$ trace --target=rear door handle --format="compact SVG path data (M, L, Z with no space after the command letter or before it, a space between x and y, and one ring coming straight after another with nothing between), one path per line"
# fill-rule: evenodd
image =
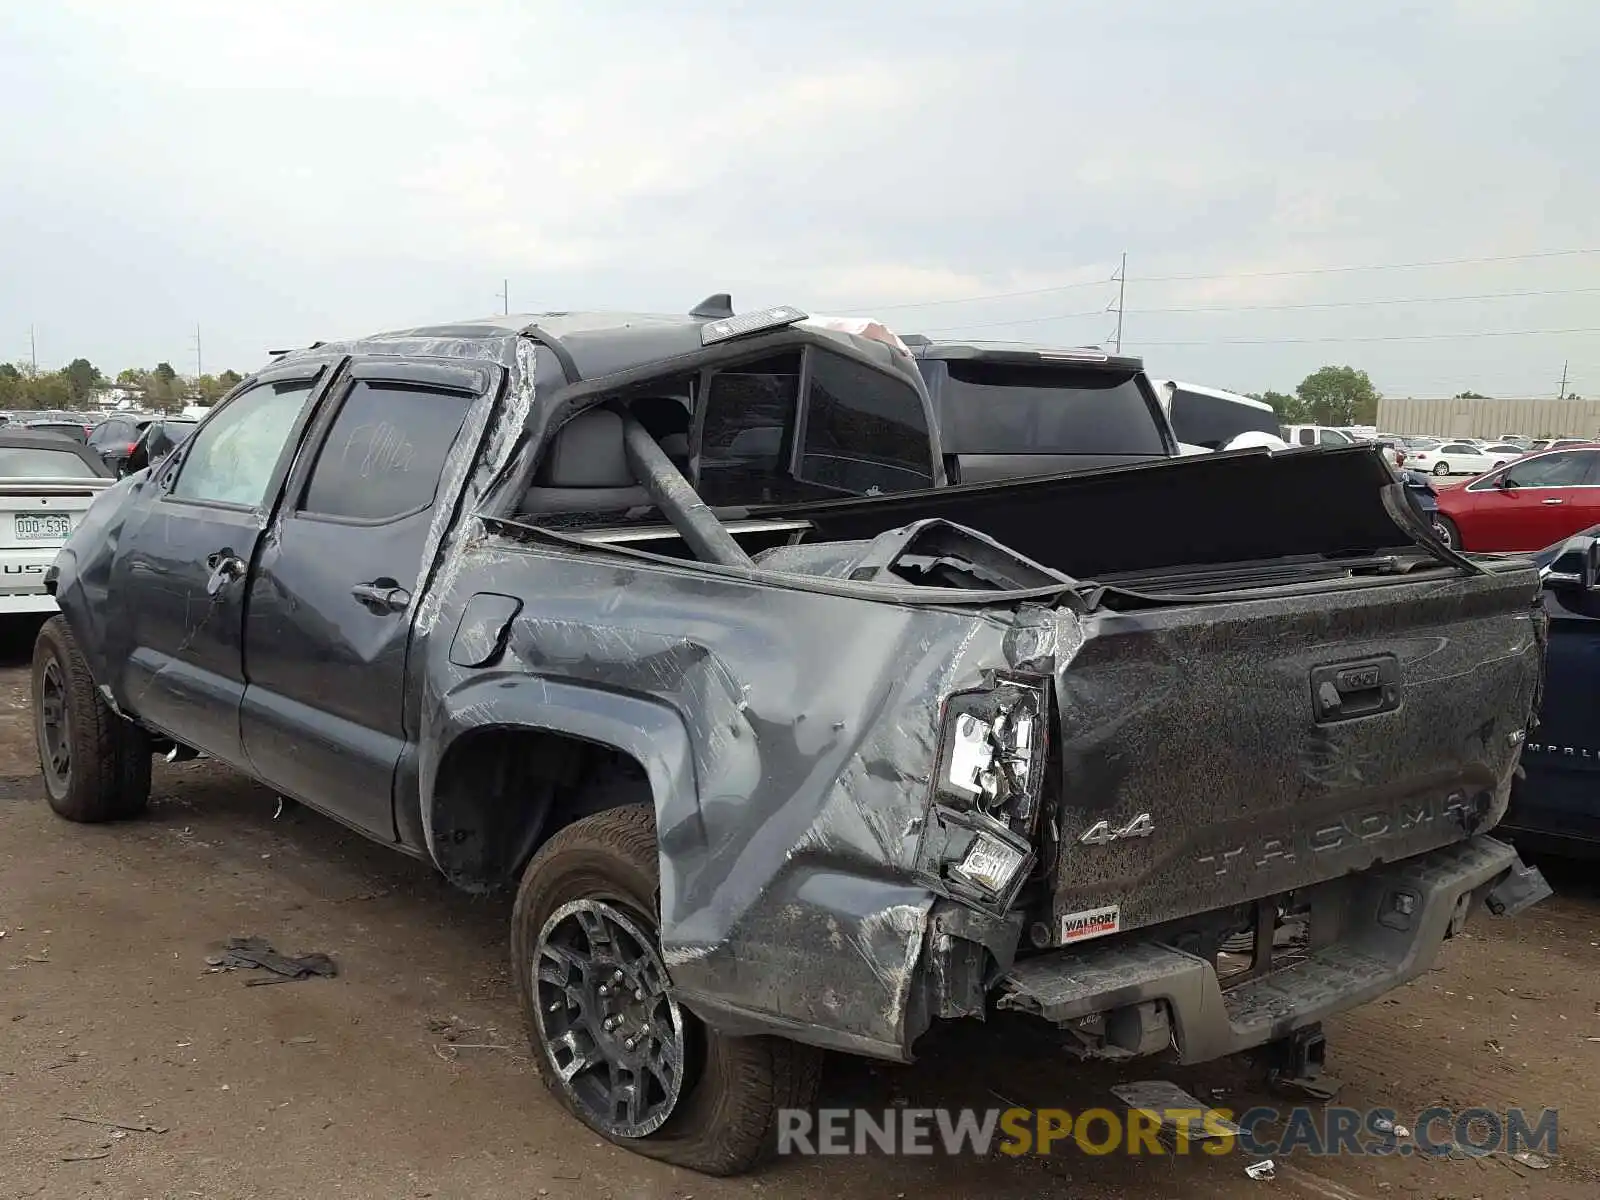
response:
M243 577L246 572L246 563L229 549L223 549L208 556L205 563L211 572L206 583L206 591L209 596L215 596L229 583Z
M1546 498L1541 502L1546 505L1559 505L1564 502L1562 498Z
M358 584L352 587L351 594L356 600L376 614L404 611L410 604L411 594L393 579L385 577L366 583Z

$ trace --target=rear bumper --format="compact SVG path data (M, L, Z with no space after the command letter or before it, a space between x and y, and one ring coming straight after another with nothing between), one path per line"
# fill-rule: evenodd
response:
M36 593L25 593L0 595L0 615L11 615L35 613L52 613L58 611L58 606L54 598L42 589Z
M1174 1048L1181 1062L1201 1062L1252 1049L1377 997L1428 970L1443 940L1455 933L1478 901L1507 916L1550 894L1539 872L1524 867L1509 844L1481 836L1328 885L1320 899L1334 936L1316 940L1303 960L1223 990L1211 961L1154 941L1126 941L1089 951L1058 951L1017 963L1003 981L998 1006L1037 1015L1056 1024L1089 1031L1103 1040L1107 1058Z

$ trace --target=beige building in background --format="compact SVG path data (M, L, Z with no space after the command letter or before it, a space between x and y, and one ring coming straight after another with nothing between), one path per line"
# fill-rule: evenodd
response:
M1558 400L1551 398L1498 398L1474 400L1443 398L1384 398L1379 403L1377 421L1380 432L1407 435L1431 435L1496 438L1504 434L1518 434L1534 438L1550 436L1600 437L1600 400Z

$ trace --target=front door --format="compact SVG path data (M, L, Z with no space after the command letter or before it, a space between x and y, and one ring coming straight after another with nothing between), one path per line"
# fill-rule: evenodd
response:
M1474 534L1462 533L1469 549L1482 552L1539 550L1600 520L1593 514L1600 499L1600 490L1590 485L1600 458L1600 452L1584 450L1545 454L1509 465L1499 476L1472 485Z
M119 704L142 721L218 759L243 767L238 712L243 691L241 640L245 581L266 519L289 465L320 377L330 363L305 363L261 374L256 384L222 404L160 473L154 498L129 520L113 568L109 594L117 597L118 609L107 616L116 652L112 691Z
M251 581L245 643L246 688L241 719L245 749L255 773L275 787L383 840L396 840L392 799L396 766L413 732L406 729L406 663L410 634L429 556L436 547L436 501L447 505L454 497L438 496L442 471L470 408L489 380L484 369L356 361L322 415L288 484L281 520L263 536L258 567Z

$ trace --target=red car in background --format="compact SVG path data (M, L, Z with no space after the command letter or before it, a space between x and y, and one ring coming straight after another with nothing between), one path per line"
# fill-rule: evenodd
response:
M1537 551L1600 522L1600 444L1588 443L1529 455L1506 466L1487 473L1464 486L1439 491L1434 527L1455 549L1471 552Z

